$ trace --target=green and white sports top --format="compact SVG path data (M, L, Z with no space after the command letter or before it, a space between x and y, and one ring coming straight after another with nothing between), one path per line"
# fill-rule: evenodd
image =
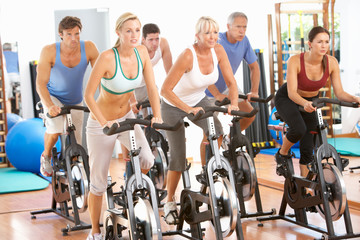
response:
M124 94L132 91L140 85L143 77L143 65L139 54L136 48L134 48L134 52L135 52L137 58L138 72L136 77L131 79L125 76L121 67L120 59L118 51L116 48L112 48L115 54L116 69L115 72L114 76L111 78L102 78L101 81L101 85L103 89L110 93L118 95Z

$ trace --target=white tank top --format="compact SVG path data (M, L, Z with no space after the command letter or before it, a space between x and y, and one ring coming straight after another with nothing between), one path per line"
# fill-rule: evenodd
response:
M162 57L161 49L160 47L160 43L158 47L156 50L154 55L152 59L150 59L152 64L152 68L153 67L159 62ZM144 78L143 76L142 81L139 86L140 87L142 87L146 85L145 82Z
M215 84L218 79L219 74L217 64L218 66L218 60L215 52L213 48L211 50L213 61L214 66L213 67L213 72L209 74L205 75L201 73L198 62L197 56L194 48L193 46L189 47L193 54L193 65L192 70L188 72L183 74L183 75L177 84L174 88L173 91L183 102L192 107L193 107L198 103L206 96L205 91L209 85ZM174 107L174 105L169 102L166 98L163 98L165 102Z
M153 57L151 60L152 65L153 67L159 62L162 57L162 51L161 53L160 43L158 47L159 48L157 48Z

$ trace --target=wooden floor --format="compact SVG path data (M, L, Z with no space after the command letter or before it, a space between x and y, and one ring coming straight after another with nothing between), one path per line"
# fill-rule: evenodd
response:
M86 239L89 230L83 230L70 232L68 236L62 236L61 230L68 224L73 226L73 223L53 213L38 215L36 219L31 219L30 214L31 211L49 208L51 204L51 184L46 189L38 191L7 194L0 195L0 239L12 240L43 239ZM258 221L252 217L248 219L242 219L242 225L245 239L272 239L301 240L318 238L322 237L319 233L290 223L282 220L265 221L263 227L258 227ZM268 155L258 154L255 160L260 186L260 192L264 211L270 211L273 207L278 211L282 195L281 187L284 179L275 174L275 164L272 156ZM344 177L346 184L348 200L354 202L350 209L352 223L354 232L360 232L360 212L357 207L360 200L360 170L355 170L354 174L347 171L344 172ZM118 159L112 159L111 164L111 174L115 180L119 183L123 182L124 163ZM319 214L308 214L310 223L325 228L325 223ZM333 223L337 233L342 234L346 232L345 228L343 218ZM214 234L210 223L206 222L201 226L207 229L205 235L205 239L215 239ZM255 212L255 207L254 198L246 203L247 212ZM191 176L199 172L200 166L196 163L192 163ZM360 165L360 158L350 158L350 166L356 166ZM89 223L89 218L88 211L81 214L81 219L85 222ZM162 231L166 231L174 229L174 227L162 222ZM182 237L176 236L167 236L163 239L182 239ZM192 177L192 183L196 189L196 181ZM235 233L227 239L236 239ZM177 189L177 194L180 194L182 186ZM288 207L287 211L292 212ZM105 209L105 203L102 208Z

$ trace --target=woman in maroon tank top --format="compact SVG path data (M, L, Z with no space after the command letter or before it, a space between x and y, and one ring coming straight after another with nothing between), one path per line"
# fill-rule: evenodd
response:
M312 105L312 99L318 98L320 88L324 86L327 81L331 81L335 95L339 100L360 103L360 97L353 96L344 91L341 83L339 65L335 57L328 55L330 39L330 34L325 28L318 26L312 28L308 35L308 40L309 51L292 56L288 61L287 72L287 81L278 91L275 98L275 105L278 112L287 124L289 126L289 130L283 138L283 144L275 156L278 166L283 162L290 158L289 151L292 146L300 140L300 168L302 176L306 176L308 172L307 165L312 160L313 144L312 138L310 131L316 128L315 108ZM298 106L303 106L306 112L300 112ZM277 171L280 176L282 171Z

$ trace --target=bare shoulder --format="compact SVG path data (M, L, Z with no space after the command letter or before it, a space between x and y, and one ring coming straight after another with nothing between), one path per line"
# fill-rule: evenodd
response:
M42 48L42 54L51 55L56 55L56 44L54 43L52 44L47 45Z
M88 60L92 61L97 59L98 55L99 57L99 52L95 44L91 41L85 41L85 51L88 58Z
M182 59L186 61L191 61L192 63L193 58L193 54L191 50L189 49L191 48L185 48L187 49L183 50L179 56L179 59Z
M147 48L143 45L138 45L136 48L141 56L144 56L144 54L148 54Z
M112 49L108 49L100 53L99 58L106 60L115 59L115 54L113 49L111 48Z
M169 44L166 38L162 37L161 36L160 43L160 47L163 48L169 45Z
M54 43L52 44L50 44L43 47L41 53L40 58L40 62L44 63L47 62L51 64L53 64L55 63L56 55L56 44Z
M288 64L297 65L301 66L300 65L300 54L298 54L291 56L288 60Z
M338 65L338 63L337 59L333 56L326 54L328 55L326 55L330 64L331 65L335 65L333 66Z
M87 40L83 42L85 43L85 49L96 49L97 48L94 42Z
M328 59L330 72L339 68L339 65L337 60L334 56L328 55L327 56Z
M222 45L218 43L217 43L214 48L215 51L218 57L224 56L225 53L226 55L226 53Z

